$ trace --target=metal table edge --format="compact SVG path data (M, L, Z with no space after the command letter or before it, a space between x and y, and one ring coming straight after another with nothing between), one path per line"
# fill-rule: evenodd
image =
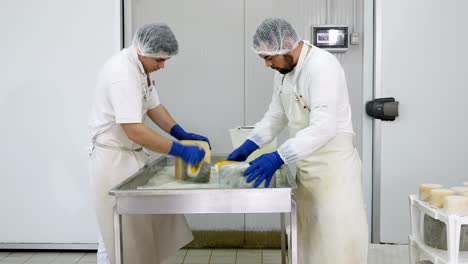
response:
M291 191L291 196L294 196L297 186L295 180L290 173L289 168L287 164L282 165L280 169L287 170L287 180L290 187L268 188L239 188L231 189L227 188L211 189L206 188L194 189L165 189L167 190L160 189L130 190L119 190L120 188L128 183L138 176L141 171L158 163L166 159L170 158L170 156L164 155L146 164L131 176L114 187L109 190L108 195L117 197L118 196L126 196L130 195L134 196L147 195L155 195L180 194L183 190L184 194L187 191L193 191L193 193L200 191L206 192L207 190L211 191L215 191L215 190L224 192L228 191L251 190L282 190L286 189ZM273 191L269 191L270 193Z

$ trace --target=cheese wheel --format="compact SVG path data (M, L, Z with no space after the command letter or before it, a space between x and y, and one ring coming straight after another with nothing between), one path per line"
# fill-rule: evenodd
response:
M448 215L454 215L463 216L468 215L468 197L462 196L446 196L444 199L444 208Z
M453 187L449 189L453 190L455 193L455 195L463 195L463 193L468 192L468 187Z
M421 184L419 190L419 199L426 202L430 201L430 191L434 189L442 189L443 187L442 185L438 184Z
M468 187L468 182L464 182L463 185L466 187Z
M430 204L430 205L434 207L443 208L444 202L444 198L447 196L455 195L453 190L445 189L433 189L432 191L431 189Z

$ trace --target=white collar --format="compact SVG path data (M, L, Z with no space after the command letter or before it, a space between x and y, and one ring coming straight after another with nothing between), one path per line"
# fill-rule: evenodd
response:
M147 75L141 62L138 58L138 54L136 48L132 45L126 49L127 51L126 53L131 62L135 63L138 66L140 73L141 74L145 76L147 76Z

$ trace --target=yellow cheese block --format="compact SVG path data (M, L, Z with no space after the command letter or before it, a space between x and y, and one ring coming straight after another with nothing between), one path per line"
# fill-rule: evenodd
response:
M419 190L419 199L423 201L429 202L430 200L431 190L435 189L439 189L443 188L443 186L439 184L421 184Z
M198 166L196 167L195 167L192 165L188 166L187 171L186 171L188 176L192 177L196 177L198 174L201 168L202 164L204 164L204 162L200 162Z
M445 196L452 196L454 195L454 191L449 189L433 189L432 191L431 189L430 204L430 205L434 207L443 208Z
M184 145L197 145L201 148L205 150L205 155L203 161L209 164L211 164L211 155L209 145L208 143L204 141L188 140L183 140L178 143L180 143ZM176 158L175 163L175 175L176 179L180 180L184 180L187 178L187 174L184 167L184 161L180 158Z
M454 215L463 216L468 215L468 197L462 196L446 196L444 200L444 208L448 215Z
M223 166L227 164L230 164L238 162L239 161L229 160L224 160L226 161L221 161L216 163L216 166L218 169Z

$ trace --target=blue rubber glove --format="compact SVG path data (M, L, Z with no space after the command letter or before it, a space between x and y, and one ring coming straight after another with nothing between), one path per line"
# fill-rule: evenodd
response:
M197 167L198 165L203 159L205 155L205 151L201 148L195 145L183 145L177 142L173 142L171 149L169 153L171 155L182 158L185 162L191 164L192 166Z
M244 171L243 176L251 175L247 179L247 183L251 182L255 179L257 179L254 185L255 189L266 179L265 187L269 187L271 181L273 176L276 171L280 166L284 164L284 162L279 155L277 151L265 154L264 154L259 157L251 162L250 161L251 166Z
M232 152L227 158L227 160L241 161L245 161L250 154L259 148L259 147L256 143L251 140L247 139L243 144Z
M177 139L178 140L191 140L206 141L209 145L209 146L211 150L211 146L209 141L208 138L194 133L189 133L184 130L180 125L177 124L173 126L170 131L170 135Z

